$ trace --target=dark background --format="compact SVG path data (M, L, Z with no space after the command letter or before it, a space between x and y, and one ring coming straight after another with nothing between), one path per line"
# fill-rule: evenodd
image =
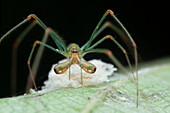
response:
M167 1L161 0L163 1L139 1L133 0L135 1L115 0L109 1L105 0L101 2L99 1L83 1L76 2L71 0L67 1L62 0L31 0L27 1L17 0L1 0L0 34L1 36L24 19L30 14L34 13L48 26L52 28L63 38L67 45L70 43L74 42L82 46L89 38L95 27L100 19L107 9L113 10L115 14L128 30L134 39L137 45L139 53L144 61L148 61L159 58L168 56L170 55L169 48L170 48L169 43L170 31L169 27L170 23L169 12L170 9ZM17 37L30 23L30 22L24 25L14 32L0 44L0 83L0 97L8 97L14 94L10 94L10 85L11 63L12 46L14 41ZM36 26L25 38L18 50L18 66L17 91L16 95L24 93L26 83L26 79L28 74L27 60L31 50L33 44L35 40L41 40L43 36L44 32L39 26ZM53 64L64 58L61 56L47 49L45 49L38 72L38 76L35 82L40 86L47 77L48 72ZM113 51L116 57L126 66L126 62L124 56L117 47L109 40L104 42L97 47L107 48ZM86 55L85 59L89 60L94 58L101 59L106 62L111 62L105 55L97 54ZM121 41L116 34L109 29L106 29L95 41L100 39L104 36L108 34L115 36L118 41L127 49L125 45ZM50 37L47 44L56 47ZM110 21L114 23L113 19L109 15L105 21ZM133 59L131 54L129 53L130 58L133 64Z

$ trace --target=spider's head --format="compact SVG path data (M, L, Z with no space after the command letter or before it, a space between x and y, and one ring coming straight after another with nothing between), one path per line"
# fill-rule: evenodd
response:
M77 44L73 43L69 45L67 49L69 51L67 52L75 53L79 53L80 49L80 48Z

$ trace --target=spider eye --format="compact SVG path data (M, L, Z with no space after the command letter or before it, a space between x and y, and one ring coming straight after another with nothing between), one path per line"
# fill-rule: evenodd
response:
M78 53L78 50L77 49L73 49L72 52L73 53Z

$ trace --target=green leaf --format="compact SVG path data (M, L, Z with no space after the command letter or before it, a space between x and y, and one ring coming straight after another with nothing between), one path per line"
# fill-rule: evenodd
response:
M15 97L10 98L6 98L0 99L0 113L8 112L17 113L74 113L78 112L87 113L92 112L96 113L100 113L123 112L129 113L136 112L144 112L142 113L151 112L159 112L161 113L170 111L170 58L166 58L166 59L154 61L154 62L145 63L140 65L139 76L139 106L140 107L136 108L136 86L134 81L127 78L123 78L108 82L102 84L97 86L86 87L74 88L66 88L58 90L51 91L41 95L39 94L32 94Z

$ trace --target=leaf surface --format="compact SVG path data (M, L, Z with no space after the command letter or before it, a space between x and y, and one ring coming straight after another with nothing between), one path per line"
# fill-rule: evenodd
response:
M144 113L149 112L159 112L161 113L170 111L170 58L166 58L159 60L155 61L146 63L140 65L139 76L139 106L140 107L136 108L136 86L134 81L127 78L121 78L105 83L101 84L97 86L82 87L78 88L66 88L58 90L51 91L41 95L37 94L30 94L16 97L0 99L0 113L6 113L10 112L15 113L80 113L78 112L87 113L92 112L96 113L127 112L125 113L142 112Z

